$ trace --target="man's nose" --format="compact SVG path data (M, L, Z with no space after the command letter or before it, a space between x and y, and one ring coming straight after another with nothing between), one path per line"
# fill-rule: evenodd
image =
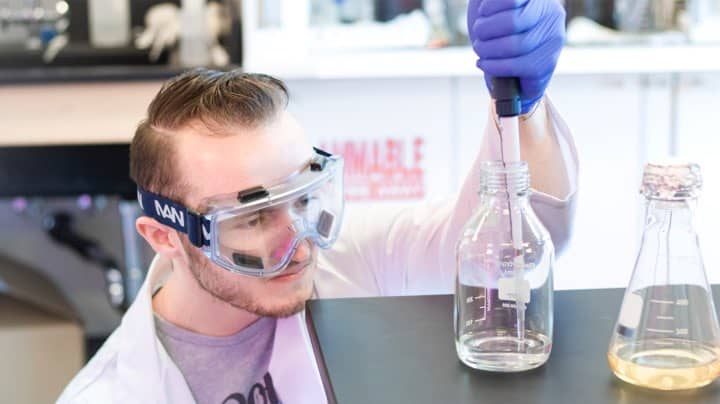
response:
M298 232L294 225L294 218L288 211L279 212L273 222L275 234L272 237L272 243L275 247L271 257L278 259L285 255L294 243ZM301 262L309 258L311 254L311 247L308 240L306 239L301 241L296 248L292 258L293 261Z
M295 219L285 208L277 212L275 219L274 217L273 225L283 228L290 228L294 230L293 225Z
M312 254L312 246L310 242L306 239L301 241L298 245L292 258L292 261L297 262L304 262L310 259Z

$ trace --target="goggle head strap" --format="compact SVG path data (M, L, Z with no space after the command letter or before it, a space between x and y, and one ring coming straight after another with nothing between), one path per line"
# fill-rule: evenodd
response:
M162 196L138 187L137 190L137 196L139 204L144 213L155 220L176 230L187 234L189 239L193 245L197 247L208 246L210 243L210 221L203 216L188 209L183 205Z

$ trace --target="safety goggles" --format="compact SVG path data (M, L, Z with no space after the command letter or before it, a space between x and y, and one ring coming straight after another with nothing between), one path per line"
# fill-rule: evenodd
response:
M255 277L271 277L279 275L289 264L297 248L306 240L310 240L320 248L327 249L334 243L340 230L344 208L343 189L343 159L315 148L315 154L305 167L280 183L267 186L259 186L237 192L210 197L201 202L204 213L199 213L185 207L181 204L138 187L138 200L145 214L164 224L187 234L191 243L202 250L207 257L218 265L232 272Z

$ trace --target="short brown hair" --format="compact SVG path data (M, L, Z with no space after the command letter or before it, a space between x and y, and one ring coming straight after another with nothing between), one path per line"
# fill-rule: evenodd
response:
M172 132L198 121L214 134L227 135L226 129L236 125L251 129L269 121L287 106L289 96L285 84L280 80L267 75L246 73L234 69L226 72L197 67L165 82L148 107L147 118L140 122L130 146L130 176L139 187L182 203L188 188L178 176L174 157L174 145Z

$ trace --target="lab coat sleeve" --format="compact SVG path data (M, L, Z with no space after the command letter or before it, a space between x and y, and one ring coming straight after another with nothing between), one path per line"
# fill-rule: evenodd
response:
M481 161L500 159L499 135L493 121L486 126L484 143L477 158L458 195L447 200L435 203L426 203L404 208L370 207L349 207L339 242L329 252L329 258L337 269L336 276L347 285L354 284L356 292L350 295L390 295L452 293L455 275L455 247L462 229L479 203L479 167ZM567 171L565 178L568 182L566 195L549 195L533 190L530 201L538 217L549 231L558 255L565 249L570 238L576 200L578 159L571 133L559 114L546 97L545 101L548 116L547 135L553 136ZM548 180L564 177L543 169L541 164L530 177L551 176ZM533 156L532 150L523 149L526 156ZM337 293L325 293L326 297Z

